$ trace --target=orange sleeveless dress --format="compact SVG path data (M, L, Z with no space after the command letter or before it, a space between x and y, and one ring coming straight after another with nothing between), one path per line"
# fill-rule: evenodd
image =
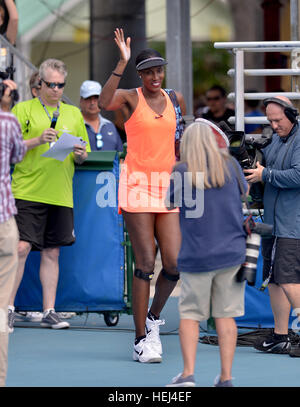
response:
M137 88L138 96L138 103L136 109L125 124L125 129L127 137L127 154L124 162L121 167L121 172L119 186L119 207L129 212L178 212L178 208L172 211L168 211L164 203L170 179L170 174L175 163L175 146L174 146L176 123L176 117L173 105L169 97L165 91L161 90L167 101L165 109L161 115L156 114L147 103L143 95L141 88Z

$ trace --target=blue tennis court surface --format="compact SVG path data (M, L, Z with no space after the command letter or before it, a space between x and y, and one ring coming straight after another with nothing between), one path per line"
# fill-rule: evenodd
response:
M94 313L78 315L69 320L72 328L59 331L41 328L38 323L18 323L10 337L9 350L9 364L7 378L7 387L110 387L114 388L131 387L164 387L182 368L182 363L178 332L179 320L177 308L178 297L170 297L161 317L167 321L161 328L161 338L164 350L162 364L141 364L132 360L132 354L134 334L132 316L121 313L119 323L114 327L107 327L104 321L103 315ZM275 388L298 387L300 383L300 359L285 355L263 354L251 347L237 347L233 369L234 385L238 387L271 387ZM211 388L215 377L219 371L219 350L217 346L199 343L195 376L197 387Z

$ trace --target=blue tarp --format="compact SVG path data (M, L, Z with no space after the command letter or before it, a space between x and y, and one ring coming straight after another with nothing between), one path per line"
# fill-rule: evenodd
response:
M124 237L123 218L118 213L118 207L99 207L99 194L107 197L108 193L115 195L113 201L117 202L117 183L111 183L109 192L107 188L107 178L113 176L117 181L119 174L119 163L117 155L112 171L81 170L75 172L74 181L74 221L76 240L75 245L61 248L60 261L59 259L60 273L55 307L57 311L91 311L122 310L126 308L124 300ZM42 310L42 295L39 277L39 270L40 256L39 252L31 252L27 261L23 279L17 294L15 305L19 310Z

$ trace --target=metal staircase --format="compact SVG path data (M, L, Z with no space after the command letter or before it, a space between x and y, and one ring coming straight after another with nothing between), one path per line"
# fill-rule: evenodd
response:
M244 131L245 123L258 124L268 124L268 120L265 116L261 117L245 117L244 112L244 100L262 100L268 97L279 95L283 95L292 100L300 100L300 94L296 78L300 76L300 41L265 41L263 42L215 42L213 46L217 49L226 49L234 54L234 69L228 70L228 75L234 78L234 91L227 96L235 101L235 116L229 118L229 122L235 124L235 130L240 131ZM246 52L289 52L291 55L291 67L287 69L245 69L244 64L244 56ZM268 92L244 93L244 82L245 76L290 76L292 79L292 86L294 91L288 92Z

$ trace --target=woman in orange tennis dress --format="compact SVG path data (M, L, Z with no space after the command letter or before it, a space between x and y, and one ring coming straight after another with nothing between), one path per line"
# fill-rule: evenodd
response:
M100 108L107 110L121 109L125 119L125 128L127 139L127 155L121 171L119 190L119 206L123 215L132 245L135 258L135 269L132 290L132 305L136 334L133 352L133 359L142 363L161 362L162 348L159 336L159 326L165 322L160 319L160 313L178 280L177 261L181 240L178 210L168 211L164 204L165 198L169 183L170 174L175 163L175 142L176 116L173 104L169 96L161 87L164 77L164 66L166 62L157 51L149 49L143 51L136 57L136 69L142 81L142 87L135 89L116 89L131 55L130 38L124 39L123 29L116 29L114 39L120 51L120 60L102 90L99 101ZM156 252L156 240L159 246L163 267L157 279L154 296L150 309L148 310L150 283L154 271ZM182 94L175 92L183 115L185 113L185 105Z

